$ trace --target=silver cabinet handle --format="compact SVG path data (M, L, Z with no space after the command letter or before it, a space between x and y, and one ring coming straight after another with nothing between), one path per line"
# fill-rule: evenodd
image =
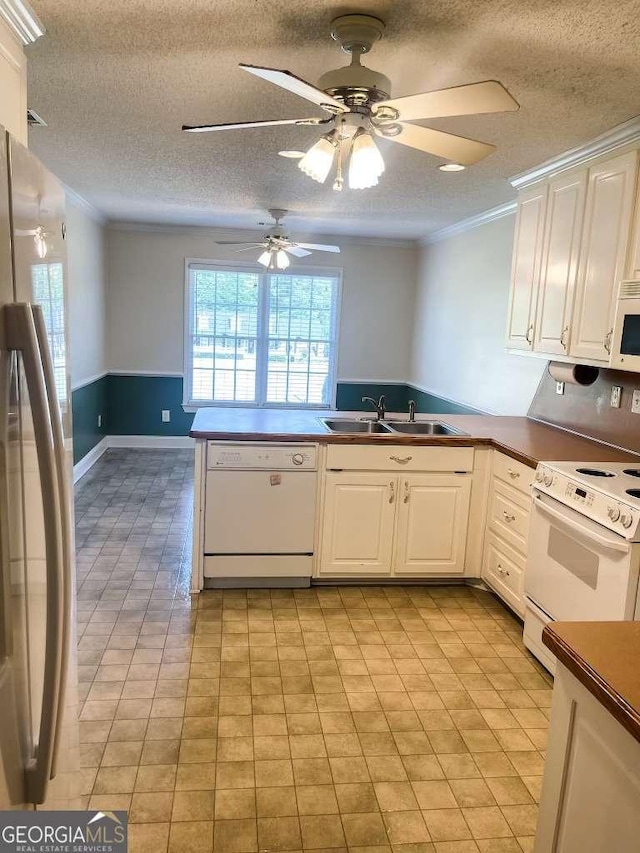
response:
M389 486L389 498L388 500L389 504L393 504L395 499L395 486L393 481L390 481Z
M411 461L413 457L411 456L404 457L400 457L396 455L391 455L389 459L396 462L396 463L404 465Z
M504 509L502 513L504 518L507 523L510 523L516 520L516 515L509 513L505 510Z
M516 479L520 477L520 472L518 472L511 468L508 468L507 471L509 475L512 479Z
M54 441L40 351L31 305L27 303L15 303L4 307L4 329L7 349L19 352L22 357L33 422L42 496L45 540L47 596L46 609L46 631L42 705L36 755L28 760L25 767L26 801L37 804L44 802L48 782L51 777L56 737L58 712L62 682L62 660L64 625L64 552L61 533L60 495L58 487Z
M562 331L560 338L560 343L564 350L567 351L567 337L570 330L570 325L566 325Z
M71 576L73 561L70 511L71 501L68 486L63 428L49 343L44 315L40 305L33 305L32 310L43 372L53 438L59 498L60 518L60 530L63 553L63 606L61 684L59 693L56 729L52 759L51 778L55 776L62 721L64 713L65 689L67 673L66 669L69 651L71 602Z
M405 479L404 484L404 497L403 501L406 505L409 502L410 498L410 494L409 481Z
M501 564L497 564L497 570L501 575L506 576L510 576L510 572L502 567Z

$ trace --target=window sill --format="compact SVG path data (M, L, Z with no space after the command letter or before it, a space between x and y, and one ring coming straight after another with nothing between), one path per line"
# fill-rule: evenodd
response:
M185 413L195 413L202 408L236 408L258 410L264 409L293 410L326 411L335 409L335 404L330 403L325 405L321 404L308 405L298 404L281 404L273 403L261 405L257 404L230 402L183 402L182 408Z

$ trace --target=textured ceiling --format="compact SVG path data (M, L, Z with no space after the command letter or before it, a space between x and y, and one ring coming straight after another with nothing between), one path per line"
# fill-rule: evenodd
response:
M280 0L30 0L48 34L29 49L29 105L45 118L49 127L31 130L31 148L70 186L113 220L254 227L266 207L284 207L296 212L289 223L308 232L414 238L513 198L507 177L585 141L640 112L640 21L637 0L418 0L353 2ZM286 68L314 83L322 73L349 61L328 36L328 25L336 14L367 11L386 20L387 32L365 61L391 78L395 96L491 78L501 80L521 104L520 112L498 116L461 117L429 122L432 126L497 144L499 151L465 173L441 174L437 159L382 140L387 169L377 189L337 192L302 175L294 163L276 156L279 148L308 148L319 134L315 128L287 127L196 135L181 134L180 124L295 117L317 114L312 105L237 69L238 62Z

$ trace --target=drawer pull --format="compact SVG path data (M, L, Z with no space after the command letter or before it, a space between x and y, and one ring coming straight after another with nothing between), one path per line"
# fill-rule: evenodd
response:
M501 575L506 576L510 576L510 574L509 570L505 569L500 564L497 565L497 570Z
M393 504L395 499L395 486L393 481L390 481L389 486L390 491L388 500L389 504Z
M516 515L509 513L505 510L504 509L502 513L504 518L507 523L510 523L516 520Z
M507 471L509 475L512 479L518 479L520 476L520 472L518 472L511 468L508 468Z
M404 503L406 504L409 502L410 498L410 491L409 484L408 480L404 480Z
M411 461L413 457L411 456L404 457L400 457L395 455L391 455L389 459L403 465L406 464Z

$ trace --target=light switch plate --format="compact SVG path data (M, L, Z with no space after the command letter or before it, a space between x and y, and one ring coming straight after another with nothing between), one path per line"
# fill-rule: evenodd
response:
M97 424L98 428L101 428L102 426L102 416L100 413L97 417Z
M610 406L614 408L620 408L621 402L622 386L612 386L611 391Z
M565 383L561 381L557 381L556 384L556 394L561 395L563 395L565 390Z
M170 410L162 410L161 416L162 418L162 423L166 423L170 422Z
M637 389L633 391L631 411L636 414L640 414L640 390Z

